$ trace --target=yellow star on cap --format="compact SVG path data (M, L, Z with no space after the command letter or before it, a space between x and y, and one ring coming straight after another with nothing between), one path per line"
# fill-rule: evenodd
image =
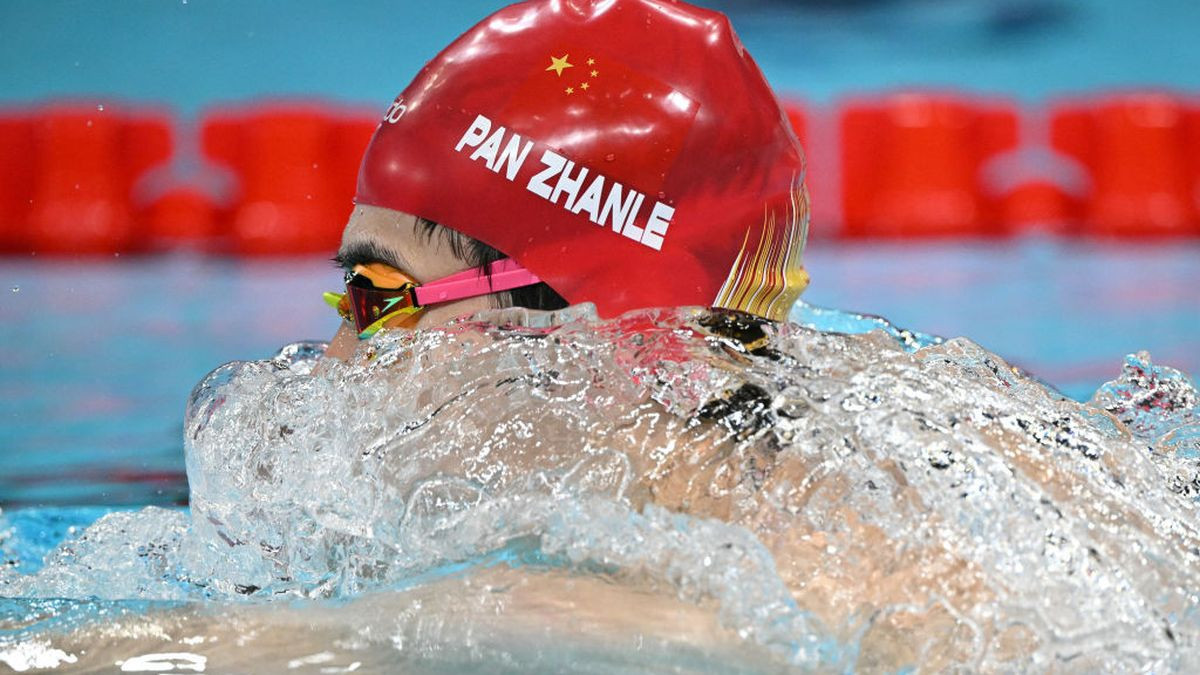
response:
M570 87L566 87L565 92L566 94L570 95L574 93L574 88Z
M580 86L580 88L584 90L588 90L590 86L588 82L584 81Z
M574 67L574 66L567 61L569 55L564 54L564 56L560 58L551 57L552 64L544 70L549 71L555 71L560 78L564 69Z
M587 61L587 65L589 65L590 66L595 64L595 59L593 58L589 58Z

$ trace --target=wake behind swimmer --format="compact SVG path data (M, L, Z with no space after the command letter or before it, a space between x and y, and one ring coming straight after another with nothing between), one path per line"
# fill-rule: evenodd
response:
M925 668L1120 670L1143 665L1183 671L1195 660L1195 502L1174 490L1170 437L1153 453L1119 421L1095 408L1065 400L963 339L910 352L882 333L846 336L697 310L652 310L605 322L570 313L531 327L513 326L511 311L437 330L380 332L351 363L318 365L311 350L293 350L291 358L226 366L197 388L187 422L193 505L189 520L157 510L109 516L35 576L7 575L5 596L138 597L271 606L292 596L366 603L386 631L348 620L323 627L360 645L336 653L383 659L393 628L435 660L461 635L445 622L457 615L488 639L470 663L493 663L517 653L542 664L523 650L541 631L538 614L550 604L571 615L598 581L623 598L620 606L589 605L587 611L605 629L592 637L612 647L645 629L676 659L699 647L671 624L637 623L655 607L696 607L688 622L712 621L707 639L719 664L732 653L753 655L756 670L790 666L831 670ZM1154 383L1181 403L1171 414L1182 414L1195 391L1184 377L1159 368ZM234 610L270 641L273 614L265 609ZM169 613L179 624L212 631L201 605ZM531 632L513 634L508 649L486 616L502 616ZM97 573L122 559L126 574ZM150 551L129 566L131 548ZM430 591L457 600L431 604ZM428 612L411 614L417 596ZM215 645L211 658L231 658Z

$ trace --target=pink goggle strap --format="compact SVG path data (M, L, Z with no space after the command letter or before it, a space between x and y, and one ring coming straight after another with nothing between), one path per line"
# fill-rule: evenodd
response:
M504 291L539 283L540 279L511 259L503 259L489 264L490 278L476 269L468 270L418 286L415 290L416 301L421 306L442 303Z

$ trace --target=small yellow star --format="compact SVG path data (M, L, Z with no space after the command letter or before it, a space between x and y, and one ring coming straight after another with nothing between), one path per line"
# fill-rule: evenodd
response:
M560 58L551 57L552 64L544 70L549 71L555 71L560 78L564 69L574 67L573 64L568 63L568 55L564 54L564 56Z
M590 86L588 82L583 82L580 86L581 89L586 91L587 90L588 90Z
M593 77L598 77L598 73L599 74L597 70L593 70L590 72L590 76Z
M593 58L589 58L587 61L587 65L589 65L590 66L595 64L595 59Z
M564 92L569 95L573 94L575 90L571 87L567 87Z

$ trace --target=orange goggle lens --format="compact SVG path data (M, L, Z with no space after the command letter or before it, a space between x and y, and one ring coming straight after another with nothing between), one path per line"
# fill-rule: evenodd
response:
M353 322L360 338L368 338L390 321L405 315L413 315L423 308L417 301L415 291L417 284L408 281L398 288L387 289L375 287L370 277L357 268L355 273L347 274L346 294L325 293L325 301L335 308L343 319Z

